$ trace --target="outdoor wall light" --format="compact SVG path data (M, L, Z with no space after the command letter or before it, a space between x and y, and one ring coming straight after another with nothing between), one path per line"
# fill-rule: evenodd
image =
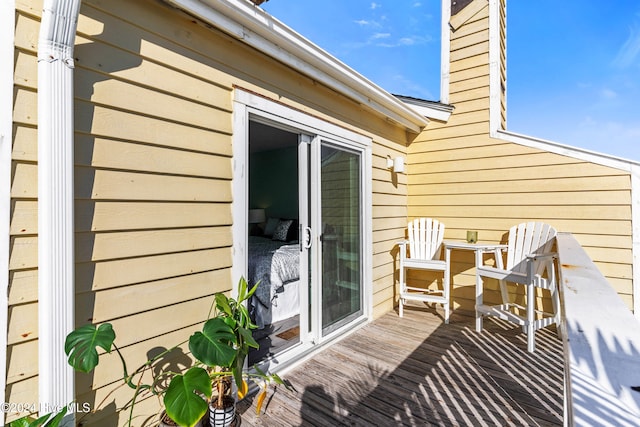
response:
M398 173L403 173L405 170L405 161L404 157L399 156L394 158L387 156L387 168L392 170L393 172Z

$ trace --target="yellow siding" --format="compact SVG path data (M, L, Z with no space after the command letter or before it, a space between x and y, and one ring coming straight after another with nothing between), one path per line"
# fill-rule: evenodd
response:
M479 230L479 239L489 241L500 241L511 225L527 220L547 221L559 230L574 233L601 270L615 285L622 297L630 303L632 294L631 269L632 260L631 199L631 178L627 172L496 140L481 135L432 140L431 134L440 135L438 125L433 125L409 147L408 168L409 174L409 217L434 216L447 224L446 238L463 240L468 229ZM473 306L472 292L459 290L457 285L473 285L473 276L455 276L453 297L454 305L470 310ZM459 270L461 275L473 266L469 263ZM465 256L454 252L454 258Z
M631 308L632 286L631 178L629 173L614 168L602 166L489 137L489 59L486 41L488 21L488 6L450 33L452 42L450 100L455 108L448 123L433 122L408 147L408 217L433 216L447 225L445 239L465 240L466 230L478 230L480 241L501 242L511 225L528 220L546 221L561 231L573 233ZM472 311L474 302L473 257L468 253L453 251L453 307ZM499 71L502 87L506 87L505 43L501 44ZM504 1L500 1L500 35L506 34ZM417 274L409 274L414 283L431 284L430 278ZM501 95L502 127L506 122L504 91ZM489 293L489 299L498 300L497 292ZM489 283L489 289L497 290L497 283Z
M6 401L19 403L38 402L38 394L37 369L38 365L37 344L38 330L37 299L37 177L35 164L37 151L36 134L37 109L35 88L37 83L37 70L35 52L38 34L37 28L32 25L33 20L26 14L16 13L16 20L14 90L15 94L13 115L14 125L14 141L12 149L12 179L11 186L12 212L10 228L9 303L7 362L7 382ZM7 420L15 419L18 414L8 414Z
M83 2L76 41L75 104L76 323L113 322L122 351L133 366L146 360L149 348L170 346L185 339L206 316L215 292L231 290L232 244L233 90L240 87L372 138L373 263L370 267L374 318L392 309L397 291L397 241L405 237L407 217L434 216L447 224L446 239L464 239L466 229L478 229L481 240L499 241L513 223L529 219L548 221L562 231L573 232L626 301L631 302L631 249L630 176L617 170L489 138L488 7L481 7L452 33L451 102L456 108L448 123L433 121L418 137L369 112L356 103L231 38L155 1L91 0ZM11 230L8 399L13 402L37 401L37 94L36 51L41 1L19 0L17 13ZM119 377L118 357L106 357L94 375L77 375L78 400L98 404ZM473 257L467 253L454 253L454 308L471 309L474 294ZM113 412L125 403L130 394L119 392L109 397L115 402L109 410L83 420L93 425L123 425L124 418ZM386 157L407 156L407 174L393 174L386 166ZM140 414L149 415L158 408L152 398L140 406ZM409 279L428 284L431 278L412 274ZM176 354L176 360L187 361L187 355ZM500 56L503 76L505 58Z
M405 174L392 174L386 167L386 156L407 156L407 132L381 117L376 117L356 103L231 38L201 24L171 8L154 1L94 0L82 2L75 48L75 124L76 324L112 322L118 335L117 340L132 367L144 361L150 348L170 346L185 339L206 318L214 292L230 290L232 255L232 120L234 87L245 88L367 136L373 139L373 255L372 278L374 313L376 317L393 308L395 291L394 243L405 236L407 181ZM37 81L36 50L42 4L37 0L20 0L17 15L12 199L9 349L9 385L6 392L10 401L37 401L37 110ZM110 384L119 379L119 360L108 356L93 375L77 375L77 391L79 402L89 401L93 407L112 390ZM125 417L112 411L123 406L130 394L122 390L110 396L110 410L86 417L83 422L93 425L122 425ZM140 414L150 414L158 409L156 399L140 405Z

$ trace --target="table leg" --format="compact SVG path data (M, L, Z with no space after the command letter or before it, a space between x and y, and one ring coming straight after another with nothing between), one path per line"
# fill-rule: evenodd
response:
M476 325L476 331L479 332L482 330L482 316L477 309L482 305L483 301L483 282L481 277L478 273L477 268L482 265L483 257L483 251L478 248L475 252L476 276L476 303L475 307Z
M444 284L443 282L444 290L444 294L446 301L444 306L445 310L445 323L447 324L449 323L450 307L450 301L451 281L451 265L450 261L451 255L451 249L446 247L445 248L445 261Z

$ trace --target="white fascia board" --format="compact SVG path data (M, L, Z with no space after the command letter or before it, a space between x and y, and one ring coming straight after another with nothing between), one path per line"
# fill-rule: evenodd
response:
M442 0L441 10L442 8L441 19L441 78L440 101L445 104L449 104L450 68L450 28L449 21L451 17L451 0Z
M623 170L628 172L632 172L640 167L640 162L635 161L589 150L571 146L543 139L529 136L509 131L497 130L495 138L522 145L547 151L553 153L567 156L593 163Z
M427 107L427 106L414 105L410 105L410 107L428 119L432 119L441 121L446 122L448 121L452 113L451 111L445 111Z
M428 123L421 115L406 106L392 95L369 80L258 7L245 0L163 0L240 40L244 43L268 55L384 116L388 119L395 122L416 133L420 132Z
M501 106L500 101L501 97L500 70L500 53L501 47L500 43L501 39L500 32L500 7L499 0L489 0L489 56L490 100L490 136L494 138L501 127ZM506 36L504 41L506 44Z
M15 18L15 0L10 0L0 1L0 93L6 94L0 100L0 273L0 334L0 395L0 404L7 401L5 394L7 379L8 308L9 264L11 196L10 192L11 182L11 166L13 130L13 95L14 73L14 40ZM0 425L4 425L5 410L0 415Z

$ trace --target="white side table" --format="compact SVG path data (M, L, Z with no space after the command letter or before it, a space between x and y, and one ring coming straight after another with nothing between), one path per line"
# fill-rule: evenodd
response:
M446 274L450 277L451 271L450 265L451 259L451 250L466 250L475 252L475 263L476 267L483 265L483 253L493 253L496 259L496 267L503 269L502 251L509 247L504 244L478 243L472 243L460 241L444 241L443 245L445 249ZM475 304L476 326L476 331L480 332L482 329L482 317L477 308L483 304L483 282L480 276L476 274L476 299Z

